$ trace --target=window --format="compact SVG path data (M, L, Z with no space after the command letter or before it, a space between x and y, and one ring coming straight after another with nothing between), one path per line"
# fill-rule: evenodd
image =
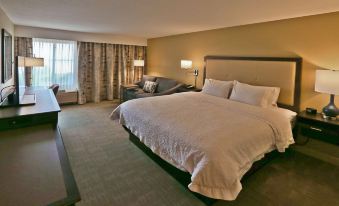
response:
M44 67L33 68L32 73L32 86L39 86L48 87L53 84L59 84L61 90L77 90L77 66L76 45L76 41L55 40L49 39L33 38L33 53L34 57L40 57L44 58Z

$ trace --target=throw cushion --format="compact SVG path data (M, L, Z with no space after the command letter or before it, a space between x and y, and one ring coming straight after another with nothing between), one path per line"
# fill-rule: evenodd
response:
M156 77L148 75L143 75L142 80L136 84L141 88L143 88L146 81L150 81L155 82L156 78Z
M144 85L143 89L145 92L154 93L157 87L158 83L150 81L146 81Z

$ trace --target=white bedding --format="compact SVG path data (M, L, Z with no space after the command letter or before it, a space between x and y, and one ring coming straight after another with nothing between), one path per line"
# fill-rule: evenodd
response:
M276 149L282 153L293 141L291 125L288 118L276 110L272 110L237 102L222 98L196 92L186 92L165 96L137 99L125 102L115 109L111 115L111 119L119 119L120 123L124 125L155 153L176 167L191 174L191 182L188 186L190 190L215 199L234 200L242 189L240 179L250 168L252 163L262 158L264 154Z

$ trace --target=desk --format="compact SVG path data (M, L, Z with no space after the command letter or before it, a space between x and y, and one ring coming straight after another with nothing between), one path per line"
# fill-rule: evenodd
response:
M36 93L36 105L22 106L8 107L0 108L0 131L9 129L13 129L42 124L46 123L50 123L56 126L58 119L58 112L61 111L53 92L49 89L41 89L33 91L30 88L26 93Z
M68 205L73 205L80 200L80 196L68 159L64 146L59 128L57 127L58 115L60 108L56 101L55 97L51 90L36 90L36 104L29 106L1 108L0 113L1 130L0 133L0 197L1 205L24 205L28 206L43 205L51 205L55 206Z

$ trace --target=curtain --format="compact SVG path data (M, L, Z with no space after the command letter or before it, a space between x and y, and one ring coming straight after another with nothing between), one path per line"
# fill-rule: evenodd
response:
M143 69L133 67L133 59L139 59L146 60L146 47L142 46L97 43L83 42L78 42L78 78L79 104L83 104L87 102L99 102L106 99L111 101L115 98L119 98L119 88L121 84L132 84L141 79L144 72Z
M32 86L39 86L48 87L53 84L59 84L61 90L77 90L77 64L76 45L76 41L72 41L49 39L33 38L33 56L38 57L44 58L44 68L34 68L32 71Z
M33 57L33 53L32 38L22 37L15 37L14 41L14 54L15 58L16 56ZM25 78L26 76L25 82L26 86L31 86L32 74L32 68L30 67L26 67L25 70Z

